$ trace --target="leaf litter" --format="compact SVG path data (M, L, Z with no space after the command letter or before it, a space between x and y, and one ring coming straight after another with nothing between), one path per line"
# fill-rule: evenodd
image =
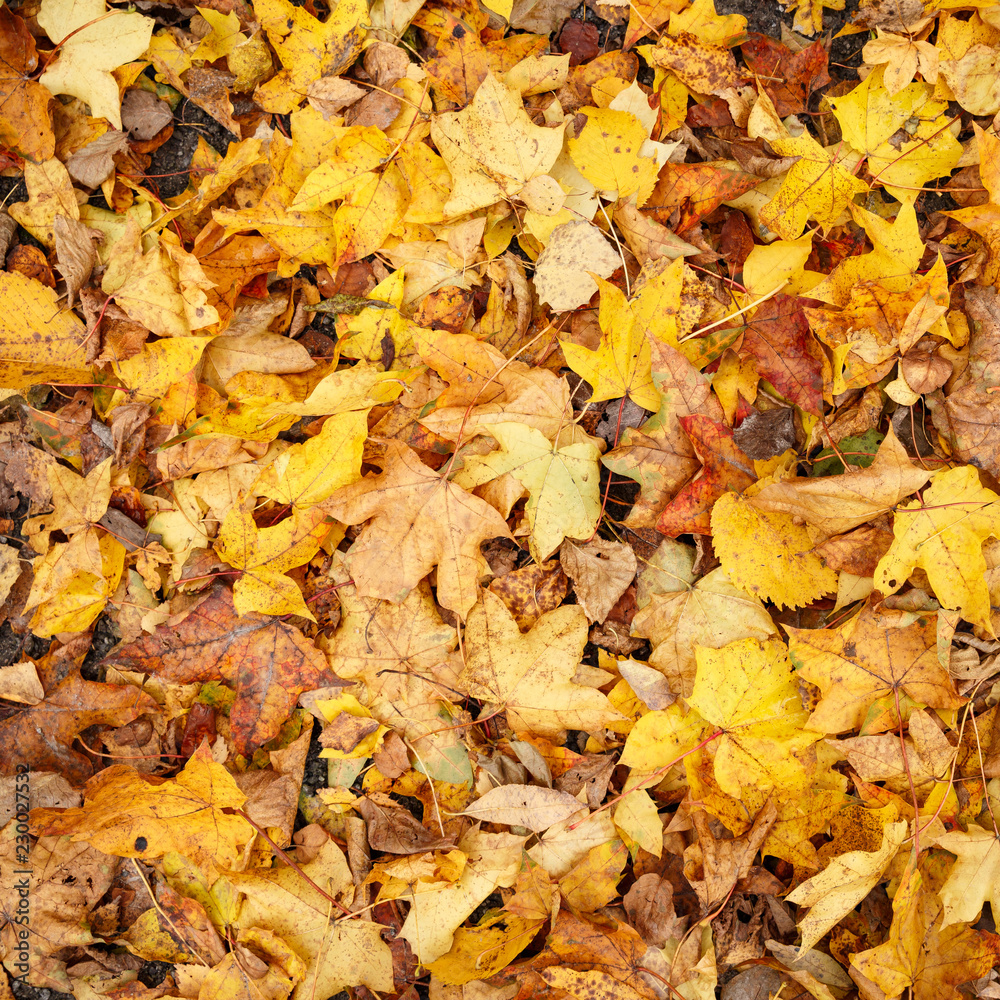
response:
M306 998L474 1000L796 997L998 997L1000 537L1000 202L1000 16L988 3L789 2L783 21L765 4L748 19L703 0L635 0L575 10L554 0L218 1L191 11L109 9L103 1L29 0L0 8L0 168L3 178L0 344L0 651L0 932L5 996Z

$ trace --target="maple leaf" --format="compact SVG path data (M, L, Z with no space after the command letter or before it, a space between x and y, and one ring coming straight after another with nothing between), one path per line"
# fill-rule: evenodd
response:
M761 511L755 508L751 498L745 498L727 492L714 505L711 516L713 543L724 569L736 586L778 606L803 606L836 589L837 577L814 550L813 542L804 526L797 525L790 514Z
M799 756L820 737L802 729L807 713L793 707L798 699L784 644L777 640L742 639L718 649L696 647L697 675L687 702L694 711L685 715L679 705L643 716L629 736L621 763L649 772L684 757L704 742L709 746L715 780L722 791L738 800L750 787L761 793L776 787L807 787L807 772Z
M587 620L581 608L564 606L541 616L527 633L522 634L516 622L499 597L487 590L470 615L466 627L466 666L461 679L472 696L492 702L506 711L508 723L515 732L525 731L557 737L569 728L597 731L621 717L601 692L574 683L572 679L587 640Z
M438 566L438 602L465 618L477 600L478 579L488 572L488 565L480 550L480 543L494 537L511 537L506 524L494 508L454 485L423 464L414 452L397 442L390 442L381 474L341 488L318 507L349 525L369 521L353 544L347 556L347 566L361 596L371 596L399 603L433 567Z
M340 677L365 684L365 705L378 720L399 733L412 748L417 768L436 780L460 784L472 778L468 752L454 724L459 712L446 697L449 692L458 693L457 667L448 662L458 642L456 630L442 621L426 581L419 583L400 604L360 597L352 585L342 585L338 591L343 616L335 633L323 644L332 670Z
M338 488L359 479L364 439L367 434L367 410L355 410L332 416L325 421L319 433L300 444L294 444L265 469L251 488L258 494L290 506L306 509L326 499Z
M942 929L958 923L975 923L984 904L1000 905L1000 843L995 832L986 830L974 823L966 830L953 830L938 835L935 842L957 857L939 894L944 908Z
M905 197L908 188L922 186L933 178L949 174L961 157L961 146L947 128L950 121L945 103L932 99L933 87L922 84L911 84L896 94L890 94L883 81L883 67L878 67L852 93L831 102L846 139L856 150L867 154L869 169L893 194ZM889 141L910 116L918 117L919 123L912 136Z
M400 932L423 963L434 962L450 950L458 927L489 894L500 887L506 888L513 884L520 866L525 838L508 833L488 833L475 826L463 837L458 846L467 858L459 879L436 892L422 893L413 897L413 904Z
M236 696L230 714L234 743L239 752L248 756L258 747L274 737L293 710L300 692L321 686L333 679L325 658L293 625L254 613L237 616L231 591L218 583L178 623L160 625L153 634L123 645L103 661L105 665L150 675L171 683L203 682L220 679L233 687Z
M411 192L405 176L393 159L397 147L376 127L355 126L339 138L329 157L307 175L290 210L315 213L334 200L342 202L333 217L337 244L337 260L356 260L380 248L391 231L401 220L409 205Z
M80 345L86 335L86 328L73 312L60 306L55 291L16 271L2 271L0 275L0 296L13 307L0 316L0 370L6 387L21 389L46 381L75 383L87 379L79 350Z
M52 93L32 78L38 63L35 41L25 26L24 21L5 6L0 13L0 125L0 142L26 157L35 160L46 160L54 156L55 142L49 108Z
M569 366L593 387L592 402L627 397L642 408L655 411L659 408L660 398L652 380L650 346L643 331L637 328L624 293L601 278L597 282L601 295L599 321L602 331L601 343L596 351L563 340L561 344Z
M562 130L543 128L532 124L520 101L506 85L489 72L476 92L471 104L461 112L436 115L431 122L431 135L455 182L451 195L444 208L446 216L454 217L517 195L530 180L548 173L562 149Z
M849 738L832 744L838 752L845 755L858 775L866 781L885 781L885 787L899 794L907 793L919 802L925 801L939 783L946 781L956 750L924 710L916 710L910 714L907 736L901 741L897 734L884 734Z
M782 117L804 111L811 92L824 86L831 80L827 71L828 53L819 40L795 52L768 36L750 32L746 41L741 44L741 50L748 69L757 74L773 103L777 114Z
M935 84L938 74L939 56L938 49L928 41L911 39L876 26L876 38L867 42L862 51L864 61L871 65L886 64L883 80L888 93L893 96L909 84L918 70L927 82Z
M935 472L921 502L915 501L898 508L895 516L893 544L875 569L875 585L885 593L895 593L916 566L923 567L942 606L959 609L965 619L993 634L989 593L985 579L986 565L981 549L985 540L1000 531L998 495L981 485L976 468L966 466Z
M703 464L700 473L686 485L663 511L657 523L657 530L672 537L687 532L711 535L711 510L718 499L728 491L740 492L757 479L753 463L734 443L731 429L720 422L699 414L679 418L679 423L691 441L696 454Z
M883 827L881 844L876 851L857 850L841 854L834 858L821 873L800 884L789 895L789 900L800 906L809 906L809 912L798 922L802 939L799 946L799 954L805 954L870 892L880 880L884 871L895 856L906 835L907 823L888 823Z
M587 539L593 535L600 515L599 482L599 450L592 440L572 440L564 445L550 443L539 430L522 424L505 422L490 425L487 430L499 443L500 450L483 456L470 456L454 478L455 485L472 488L509 473L528 490L529 496L525 511L531 532L529 545L536 563L544 562L561 544L564 538Z
M94 115L106 118L115 129L121 130L119 87L110 71L141 56L149 44L154 21L137 13L106 9L105 0L43 0L37 22L59 48L58 57L47 65L38 82L54 94L70 94L89 104Z
M287 0L255 0L254 11L284 67L274 78L256 89L255 98L263 110L284 114L291 112L305 99L307 87L317 78L338 76L353 63L360 50L364 37L361 21L367 14L367 5L360 0L340 0L324 24L308 11L295 6Z
M750 115L748 130L749 138L764 138L780 155L800 157L791 167L778 194L761 211L761 220L782 239L793 240L799 237L808 220L813 218L825 226L833 225L855 195L867 192L867 186L851 173L850 165L824 149L807 131L793 137L779 118L766 92L761 94Z
M643 146L648 140L649 132L636 116L626 111L587 108L582 110L588 119L578 136L567 143L573 161L582 175L610 200L623 199L635 194L638 207L644 205L657 181L657 160L643 153Z
M60 632L85 630L96 620L116 590L124 567L125 549L120 541L92 525L88 525L66 542L53 543L46 553L37 559L33 567L34 579L25 602L26 610L35 609L30 626L36 635L48 637Z
M782 0L783 5L788 9L795 8L793 27L796 32L810 37L823 29L823 11L824 7L836 10L844 10L844 0L786 0Z
M34 770L51 770L62 774L75 783L82 783L94 773L90 759L70 747L74 739L92 725L122 726L146 712L156 712L156 703L150 696L130 686L107 684L84 680L78 670L74 669L64 678L49 684L44 698L36 704L22 707L0 722L0 746L5 773L12 773L15 763L20 760L28 762Z
M807 522L824 538L845 533L868 522L878 515L890 512L903 500L924 486L931 477L929 472L914 465L890 427L871 465L860 469L853 467L840 476L786 479L766 484L748 502L761 511L782 512Z
M761 377L767 379L782 396L811 413L818 414L822 405L824 356L821 349L810 329L806 314L798 300L793 296L777 295L763 303L755 312L744 333L740 354L749 354L755 361L757 370Z
M720 567L696 581L678 577L669 590L651 595L648 605L637 612L632 622L632 634L649 639L653 648L648 662L668 679L671 691L686 697L690 695L696 675L695 649L699 646L720 648L737 639L755 637L764 640L776 633L775 627L761 601L734 586Z
M961 995L956 986L985 975L997 960L1000 949L1000 938L986 931L975 931L966 926L943 926L942 919L944 905L938 897L924 888L922 875L910 865L893 900L893 919L887 940L877 947L852 955L851 966L883 990L886 996L898 996L909 987L916 1000L958 999Z
M242 847L255 835L252 827L244 818L224 811L239 809L247 800L225 768L213 761L208 747L204 745L194 753L178 776L155 784L147 781L132 767L116 764L98 773L86 783L83 806L69 809L39 809L32 818L43 835L70 835L74 842L85 841L98 849L121 857L159 858L172 851L182 854L209 873L234 863Z
M330 530L325 513L316 506L303 510L294 507L289 517L269 527L259 528L254 520L252 508L245 497L233 505L222 524L215 542L216 551L221 559L243 572L234 587L233 598L238 614L254 611L263 614L295 614L314 620L297 584L284 574L289 570L305 564L316 554Z
M954 682L938 660L936 624L926 616L905 627L890 628L867 603L860 613L837 628L808 630L785 626L789 639L789 652L801 677L820 687L823 696L808 722L809 728L829 733L838 733L862 728L870 707L880 699L906 695L915 702L944 710L956 708L963 703L955 691ZM898 716L893 723L891 712L879 729L890 728L899 724Z

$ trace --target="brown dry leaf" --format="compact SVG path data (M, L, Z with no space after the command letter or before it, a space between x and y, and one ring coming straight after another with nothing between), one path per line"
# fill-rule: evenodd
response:
M599 538L595 538L584 545L568 540L564 542L560 550L560 562L566 574L570 578L578 602L591 622L602 623L635 577L637 566L635 554L628 545Z
M115 169L114 155L128 149L128 136L126 132L110 130L74 152L66 161L66 167L71 178L85 187L96 188L109 178ZM129 93L146 93L131 90Z
M358 800L354 806L367 823L367 836L372 849L403 855L417 854L424 851L447 850L454 846L454 840L435 835L418 821L410 811L385 796L375 794Z
M65 678L47 687L44 700L17 711L0 722L0 747L4 773L13 773L17 762L28 763L32 768L59 772L75 783L83 783L93 772L91 760L72 746L74 739L88 727L99 724L115 726L124 725L145 713L156 711L156 704L150 696L133 687L98 683L85 680L73 669Z
M361 595L400 602L435 565L438 569L438 599L442 605L465 618L477 600L478 580L489 568L479 549L480 543L496 537L511 537L501 516L482 500L453 486L421 462L413 451L393 441L389 446L383 472L341 489L319 506L328 513L351 525L369 521L351 548L346 564Z
M871 466L837 476L783 480L766 485L748 502L758 510L785 513L806 521L815 531L815 541L821 542L834 535L842 534L894 509L902 500L916 492L930 480L930 472L914 464L890 427Z
M68 306L72 307L76 296L80 289L89 279L98 259L97 246L104 242L104 234L64 215L58 215L54 223L54 239L58 269L67 287Z

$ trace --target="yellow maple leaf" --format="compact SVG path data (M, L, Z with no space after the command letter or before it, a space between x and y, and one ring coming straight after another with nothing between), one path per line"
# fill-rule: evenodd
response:
M595 732L622 718L600 691L574 683L573 678L587 639L588 622L581 608L574 606L563 606L543 615L527 633L523 633L499 596L484 590L480 603L470 613L466 628L466 667L461 679L473 697L481 698L504 708L511 730L561 738L566 729L574 728Z
M536 563L542 563L561 545L564 538L583 540L590 538L596 529L600 513L600 452L592 440L572 441L565 445L550 442L538 429L518 423L502 422L484 428L499 444L499 449L484 456L470 456L461 470L454 477L455 484L469 490L509 473L527 489L529 496L525 511L531 533L529 546Z
M944 906L943 927L958 923L972 923L977 921L985 901L989 901L992 907L1000 910L1000 842L995 833L973 823L967 830L953 830L937 836L936 844L958 857L939 893Z
M980 484L978 471L970 465L936 472L921 502L915 501L896 509L893 540L890 551L879 561L875 571L875 587L886 594L895 593L905 582L914 568L919 567L926 572L936 596L944 607L958 609L966 620L994 635L989 592L985 577L987 567L982 551L983 542L1000 533L1000 497Z
M642 717L630 733L621 762L642 771L653 771L689 753L704 741L713 764L714 778L723 792L739 800L745 787L766 792L770 788L803 787L807 776L799 755L820 738L802 729L808 714L801 706L786 648L780 640L740 639L718 649L696 647L697 674L691 695L686 699L693 711L687 713L677 704Z
M907 867L893 900L893 918L887 939L879 946L851 955L851 965L889 997L900 997L909 987L915 1000L957 1000L961 995L956 986L987 974L996 960L995 936L976 931L967 925L944 927L942 916L944 905L937 894L924 887L922 874L912 864Z
M406 178L392 155L398 148L380 129L370 126L355 126L339 138L331 155L305 178L290 211L306 213L317 212L330 202L340 201L333 220L337 249L337 262L359 259L380 248L407 211L411 198L411 191Z
M255 834L249 821L231 811L242 807L247 800L227 770L213 760L206 743L191 756L177 777L150 783L131 766L114 765L100 772L86 784L83 807L67 809L40 809L33 817L46 834L69 834L74 842L86 841L99 850L122 857L154 859L176 851L211 873L235 863L242 848Z
M319 434L301 443L294 444L280 455L264 471L252 488L256 493L281 503L302 509L306 509L327 498L338 488L359 479L364 441L367 435L367 410L355 410L333 416L324 422Z
M207 291L214 288L195 257L183 249L173 232L164 232L153 247L143 253L142 234L135 219L129 218L124 235L112 248L101 287L128 315L160 336L180 338L218 322L219 315L216 309L208 304Z
M858 615L834 629L800 629L784 626L789 638L789 651L801 677L820 688L823 696L808 722L809 728L829 733L837 733L862 728L873 705L886 700L893 710L867 722L868 731L878 732L899 725L894 703L905 696L916 702L943 710L957 708L962 702L947 671L938 661L935 621L926 616L904 627L893 627L867 604Z
M96 620L117 588L124 567L125 547L116 539L91 524L73 535L69 542L56 543L34 562L34 578L26 603L26 610L35 609L30 622L34 634L46 637L63 632L82 632Z
M627 112L608 109L585 108L581 111L588 119L576 139L569 139L568 146L573 161L580 173L609 200L636 195L636 203L640 208L646 201L657 181L658 167L656 159L642 152L643 145L648 139L648 131L636 116Z
M303 263L330 265L338 261L338 234L335 224L337 207L325 204L315 211L303 211L291 207L305 178L332 153L342 129L324 121L320 113L309 107L291 114L291 142L281 134L272 136L269 145L268 163L272 172L270 181L255 204L241 209L217 208L213 210L214 219L226 229L227 235L256 229L282 256L277 269L280 276L291 276Z
M711 515L713 543L725 571L735 585L780 607L801 607L837 589L837 572L827 567L814 550L814 544L806 527L795 523L791 514L757 509L750 500L729 491L714 504Z
M936 83L938 75L939 56L937 48L930 42L914 39L888 31L876 25L876 38L866 43L862 51L863 61L870 65L885 64L884 83L889 95L895 95L913 80L918 68L925 81L932 84Z
M363 0L339 0L325 22L320 21L306 9L296 6L287 0L257 0L253 10L283 65L282 71L255 91L255 100L265 111L284 114L291 112L305 100L308 86L319 78L337 76L352 64L360 51L366 34L361 22L368 16L368 4Z
M824 6L833 10L844 10L845 0L782 0L783 5L788 9L795 8L793 27L796 32L810 37L823 29L823 12Z
M782 239L795 240L801 235L808 220L814 219L824 226L834 225L856 195L867 193L869 187L851 172L852 163L842 152L825 150L804 128L797 136L791 135L777 114L770 98L764 90L760 95L749 117L748 133L751 138L764 138L780 155L800 157L789 170L777 195L760 210L760 219Z
M808 914L798 922L802 938L799 948L801 954L807 952L836 924L862 901L880 880L885 869L896 854L906 835L908 825L904 822L885 824L882 833L882 843L876 851L851 851L838 856L819 874L798 885L787 898L793 903L810 908Z
M141 56L148 46L155 21L138 13L118 10L107 11L105 0L43 0L37 22L59 48L57 58L48 64L39 82L54 94L70 94L89 104L93 115L106 118L116 130L121 128L119 85L110 71Z
M718 649L699 647L696 652L698 674L688 704L708 722L723 731L714 748L714 775L724 792L738 798L744 785L758 789L777 788L787 790L802 786L805 777L803 765L797 756L820 737L803 729L808 713L802 709L794 674L784 643L779 640L742 639Z
M291 516L270 527L258 528L254 520L251 505L245 500L233 505L222 524L215 545L216 551L223 560L244 573L234 586L234 606L240 615L253 611L272 615L293 614L315 620L304 600L297 584L285 574L288 570L305 564L315 555L330 529L324 513L314 506L305 511L294 507Z
M650 639L653 648L648 663L667 677L672 691L684 697L690 695L696 675L695 649L700 646L720 647L741 638L755 637L763 640L777 633L774 623L764 606L758 599L735 587L721 568L717 568L692 584L679 578L674 593L653 593L647 605L639 610L632 622L632 635Z
M198 12L210 26L211 30L201 41L191 56L192 59L200 59L210 62L229 56L234 50L247 41L247 37L242 34L239 18L233 10L225 14L208 7L197 7Z
M913 83L892 94L885 85L883 67L877 67L862 83L847 95L829 99L845 138L857 151L867 154L869 172L895 197L903 201L912 200L914 191L933 179L950 174L962 154L962 149L951 129L953 117L947 114L947 102L933 99L934 89L930 84Z
M645 409L655 411L660 408L660 396L652 380L650 346L640 325L636 323L624 294L617 287L602 279L596 278L601 294L599 320L602 331L601 340L596 352L568 341L560 341L569 366L593 387L593 402L626 397Z
M378 923L358 920L331 920L331 911L341 913L329 898L350 900L353 887L351 872L343 853L332 840L325 840L311 860L298 866L258 867L226 876L237 891L244 894L235 922L242 928L261 927L276 935L304 960L305 970L296 997L329 996L345 987L363 985L372 990L387 991L393 989L392 960L388 945L381 939Z
M548 173L562 150L563 130L543 128L532 123L522 105L520 97L489 72L476 92L471 104L460 112L436 115L431 124L431 136L452 175L454 187L444 210L447 217L454 217L517 196L531 179Z
M67 168L59 159L53 158L38 164L26 162L24 169L24 181L29 196L28 201L12 204L7 213L37 239L50 248L54 247L54 224L57 216L63 215L72 220L80 220L80 210Z

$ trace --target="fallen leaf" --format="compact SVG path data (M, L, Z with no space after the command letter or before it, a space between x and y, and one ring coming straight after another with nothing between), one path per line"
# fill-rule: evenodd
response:
M128 765L114 765L100 772L87 782L82 807L64 810L40 809L34 813L33 822L47 836L69 834L74 842L87 841L92 847L121 857L158 858L175 850L210 872L234 863L242 847L255 835L247 820L231 813L246 801L228 772L213 760L205 745L192 756L178 776L158 784L149 783Z
M457 485L467 489L479 486L507 473L515 477L528 492L529 498L525 509L531 533L529 546L537 563L544 562L562 543L564 538L587 539L594 534L600 512L598 448L591 440L573 441L562 446L552 444L539 430L521 423L493 423L486 430L500 445L499 450L484 456L469 458L453 480Z
M572 581L577 600L591 622L603 622L635 577L637 562L634 552L626 545L597 538L582 546L570 541L564 541L560 551L560 561L566 574Z
M116 10L107 11L104 0L45 0L38 15L38 24L59 47L58 57L46 66L38 82L54 94L70 94L89 104L94 115L106 118L116 130L121 128L119 89L111 71L143 55L149 43L154 21L139 14Z
M218 584L178 623L161 625L151 635L121 646L104 661L105 665L154 676L168 682L182 684L223 679L235 689L235 701L230 713L234 741L240 753L247 754L274 737L290 714L300 693L317 687L331 678L325 658L293 625L253 613L239 617L234 610L232 592Z
M522 635L515 621L499 597L486 590L470 615L466 627L466 666L462 678L472 696L488 700L506 712L509 726L516 732L524 731L557 736L570 727L594 732L621 717L601 692L573 683L573 677L587 639L587 620L581 609L567 605L543 615L529 631Z
M915 702L944 710L956 708L963 703L955 691L953 681L937 659L936 623L928 617L920 617L912 624L899 628L886 627L872 607L866 604L860 613L837 628L807 630L785 627L789 635L789 652L801 677L818 686L823 695L809 719L809 728L834 734L862 728L870 707L880 698L897 698L904 693ZM883 727L898 725L898 720Z
M320 505L324 511L348 523L370 522L354 543L348 556L348 567L360 593L399 603L436 564L439 568L438 599L446 607L466 617L477 599L478 580L489 568L480 551L480 543L494 537L510 537L507 526L498 513L486 503L452 485L422 463L412 450L391 442L382 474L366 477L358 484L342 487ZM431 536L413 530L418 518L435 529Z

